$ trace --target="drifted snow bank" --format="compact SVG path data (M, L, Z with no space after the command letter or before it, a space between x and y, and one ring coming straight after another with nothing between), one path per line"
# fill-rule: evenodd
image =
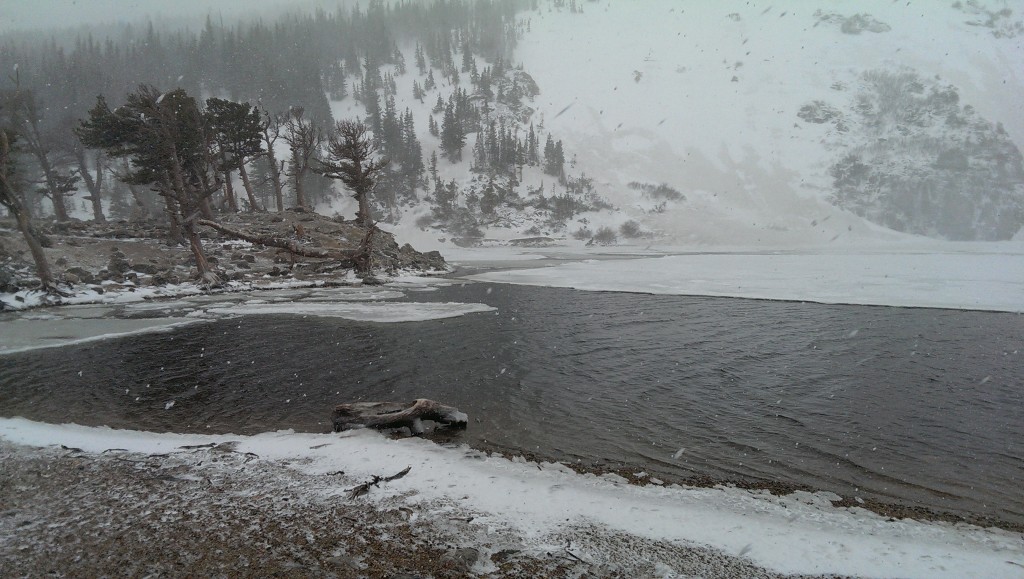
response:
M864 510L832 508L827 493L796 493L785 498L734 489L699 489L655 486L633 487L612 476L579 475L560 464L536 464L484 455L472 449L442 447L421 439L391 440L368 430L337 434L301 434L285 431L254 436L162 434L65 425L51 425L15 418L0 420L0 437L14 444L41 447L64 444L92 454L114 449L153 456L179 451L182 446L234 441L233 449L311 477L342 471L351 479L365 480L374 475L388 475L410 466L409 475L374 488L363 500L397 502L416 508L422 518L470 516L482 535L492 538L480 546L500 544L499 538L511 535L540 552L565 549L565 539L575 533L590 537L573 548L573 557L597 562L615 556L617 548L627 555L630 538L663 541L678 545L706 545L777 571L787 573L830 573L864 576L937 577L1024 577L1024 549L1021 534L969 526L888 520ZM292 492L324 493L324 488L289 487Z

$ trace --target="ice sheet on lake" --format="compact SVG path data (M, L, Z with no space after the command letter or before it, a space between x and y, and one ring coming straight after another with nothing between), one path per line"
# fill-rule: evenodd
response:
M180 451L180 446L238 441L235 450L286 466L299 474L316 475L341 471L360 480L410 467L409 475L374 489L364 501L404 501L421 516L449 517L453 507L470 514L493 534L512 532L541 548L554 535L583 525L616 535L708 545L783 573L814 573L865 576L938 577L1024 577L1024 550L1019 533L961 525L890 520L861 509L838 509L830 505L830 495L801 492L785 497L731 488L702 489L652 485L644 487L631 486L610 478L578 474L560 465L536 464L490 456L468 448L441 447L422 439L393 440L370 431L357 431L341 434L308 434L286 431L249 436L154 433L38 423L19 418L0 418L0 437L17 444L40 447L63 444L96 454L111 448L152 455ZM294 492L324 492L319 484L294 487Z
M341 318L358 321L390 323L424 321L456 317L472 313L495 311L494 307L476 303L408 303L400 302L374 303L320 302L314 303L295 302L291 303L257 304L253 303L206 309L207 313L221 315L263 315L282 314Z
M169 330L189 324L202 322L202 319L188 319L171 317L152 319L77 319L17 320L4 323L4 331L0 332L0 355L30 350L63 346L91 341L123 337L137 334Z
M906 253L865 253L805 254L786 253L782 254L695 254L628 260L571 263L545 268L492 272L469 276L472 280L600 291L619 291L657 294L719 296L851 304L928 307L1019 312L1024 310L1024 255L1017 253L952 253L930 254Z

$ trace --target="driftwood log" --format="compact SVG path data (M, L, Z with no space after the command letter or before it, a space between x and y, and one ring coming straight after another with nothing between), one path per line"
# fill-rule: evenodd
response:
M423 421L426 420L456 428L466 428L468 421L467 415L455 408L427 399L418 399L410 403L380 402L364 402L336 405L333 415L334 432L364 427L377 429L408 428L415 436L424 433Z

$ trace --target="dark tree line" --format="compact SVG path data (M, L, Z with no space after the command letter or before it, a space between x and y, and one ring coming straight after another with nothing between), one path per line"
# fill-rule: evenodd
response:
M0 41L0 70L19 69L20 96L32 112L22 115L33 123L33 131L22 133L18 151L35 157L34 165L56 218L66 219L65 195L83 185L88 189L95 219L103 219L100 200L104 183L114 190L102 158L79 148L69 129L87 114L98 94L124 95L143 84L184 89L189 95L210 94L228 101L257 103L281 124L287 124L291 111L301 107L303 122L329 132L333 122L327 98L343 98L359 89L360 93L393 92L394 80L379 75L381 65L394 65L400 75L406 66L398 43L417 44L417 65L439 67L453 61L457 50L464 49L491 61L508 55L517 38L515 14L532 3L527 0L447 0L425 3L371 1L365 8L288 15L270 23L258 21L225 25L209 17L199 30L162 30L151 24L142 27L123 25L63 38L14 33ZM259 172L251 189L263 192L271 182L275 198L281 192L276 182L284 168L265 159L256 159ZM408 162L394 155L403 173L390 179L398 183L411 183L413 167L422 166L410 152ZM288 174L295 188L317 184L318 177L298 168L300 178ZM133 205L141 209L151 202L146 191L132 191ZM38 195L25 196L29 209L45 210ZM13 81L0 77L0 90L13 91ZM233 192L228 192L227 208L241 207ZM247 205L255 207L249 186L244 185ZM300 203L309 201L310 191L304 191Z
M272 23L219 24L209 17L201 30L160 31L151 24L143 28L124 25L101 40L87 34L68 40L11 34L0 45L0 70L10 71L16 63L19 67L22 87L33 87L44 110L40 116L47 129L59 123L65 114L75 120L85 114L97 94L126 94L141 84L182 88L191 94L214 94L235 101L260 102L266 109L280 114L295 106L303 106L308 117L325 130L332 122L326 94L344 96L345 76L363 77L366 69L394 63L404 70L404 58L398 48L400 42L417 42L424 67L427 59L439 69L464 47L490 61L509 56L517 38L514 14L532 4L527 0L446 0L427 3L372 0L366 8L286 16Z

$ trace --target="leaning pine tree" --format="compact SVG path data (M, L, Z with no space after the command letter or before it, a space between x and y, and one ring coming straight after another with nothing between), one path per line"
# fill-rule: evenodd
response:
M367 127L362 121L342 120L336 123L334 134L329 137L325 159L319 161L315 171L327 177L341 180L351 191L358 204L356 223L367 231L360 249L361 258L356 260L357 267L365 273L369 273L373 233L376 228L372 219L369 201L369 196L377 177L389 163L388 159L376 156L377 148Z
M211 98L206 100L206 121L219 154L221 164L219 168L225 172L225 182L230 183L230 170L238 170L247 196L250 211L261 211L255 196L255 192L246 168L246 163L264 152L262 141L263 121L259 109L248 103L239 103L217 98Z
M15 160L11 144L12 139L7 128L0 126L0 203L15 219L19 230L22 234L30 250L42 288L49 293L60 293L57 289L45 254L37 236L33 229L28 211L24 206L16 187L14 178Z
M207 121L196 100L180 88L163 94L150 85L144 85L132 93L128 93L125 105L111 110L102 96L75 132L87 148L104 149L108 156L126 158L130 163L125 179L130 184L152 184L167 200L170 217L178 222L193 254L200 280L210 286L219 285L221 280L206 258L199 233L196 226L204 205L220 187L211 147L212 138Z

